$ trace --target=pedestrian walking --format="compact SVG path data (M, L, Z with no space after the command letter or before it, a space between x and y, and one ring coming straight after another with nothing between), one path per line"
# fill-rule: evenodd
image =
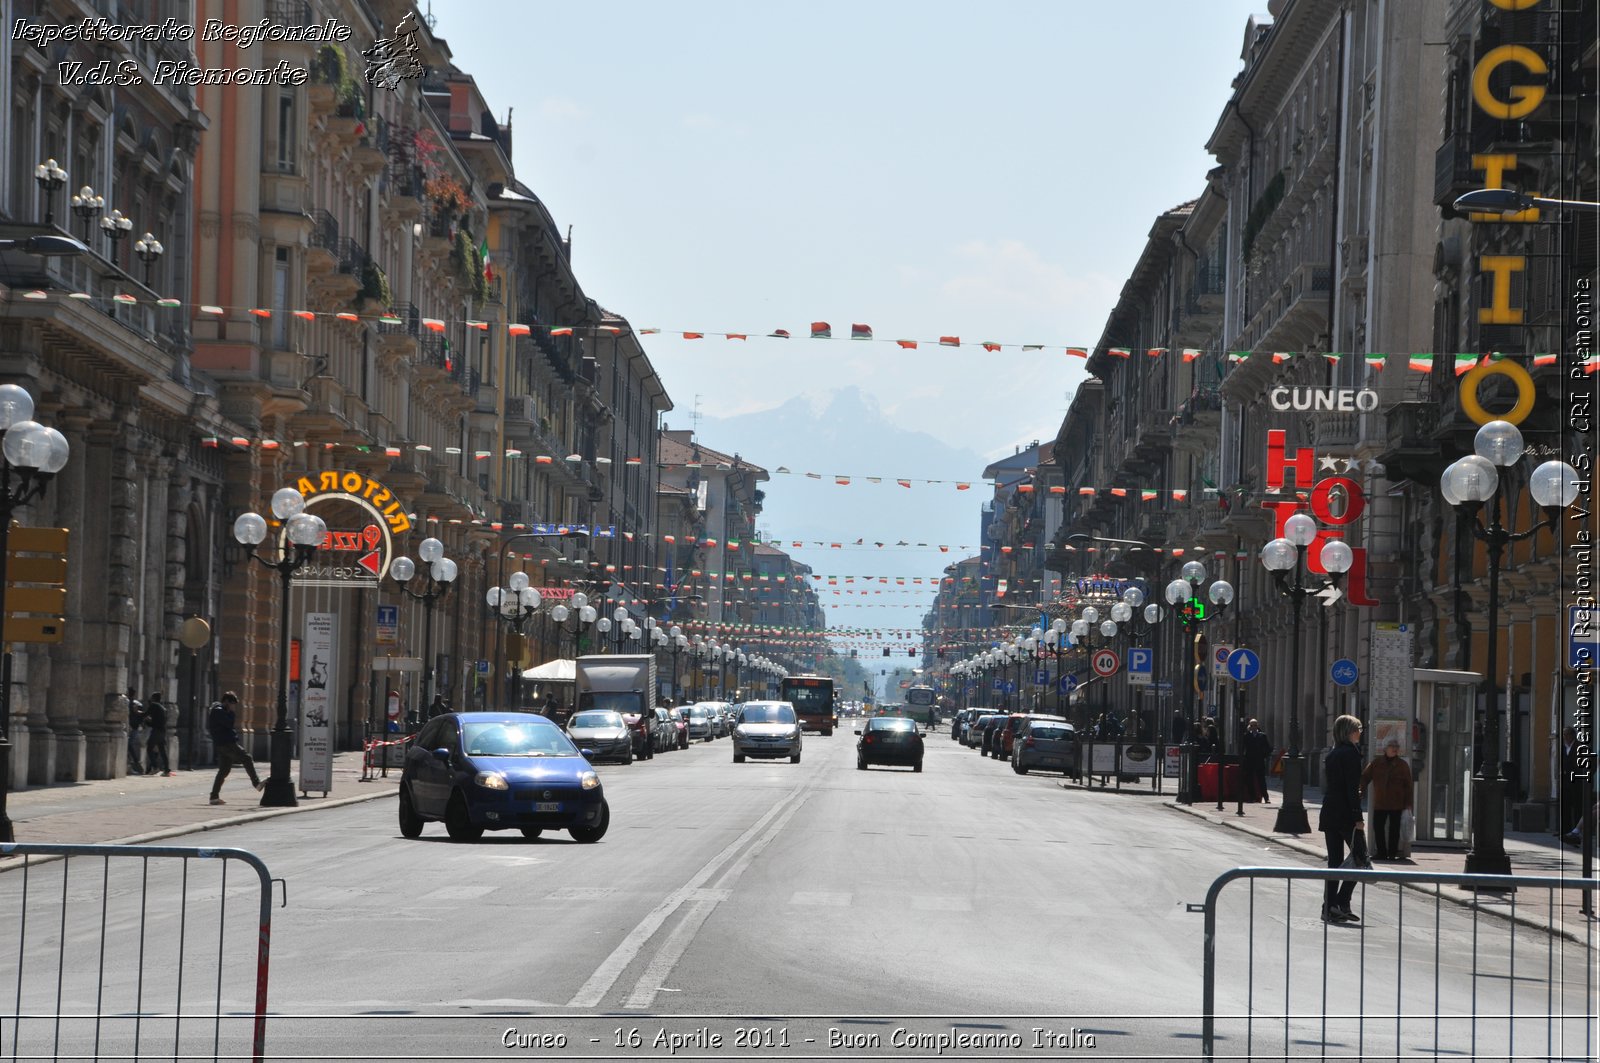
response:
M1355 834L1365 832L1361 800L1361 755L1358 744L1362 731L1360 719L1349 715L1340 715L1334 722L1334 743L1324 760L1324 790L1318 828L1324 834L1329 867L1337 869L1345 862L1346 847L1355 845ZM1325 885L1325 898L1322 915L1325 923L1360 922L1350 906L1356 883L1352 880L1328 880Z
M168 756L167 712L158 692L152 694L144 706L146 719L149 729L146 762L148 774L156 774L158 760L160 765L160 773L165 777L172 777Z
M1371 788L1370 806L1373 820L1373 860L1398 860L1400 856L1400 829L1403 813L1412 808L1414 787L1410 767L1405 758L1401 757L1398 739L1391 738L1386 744L1382 755L1373 759L1363 771L1361 791L1364 799Z
M1272 750L1271 742L1261 729L1258 720L1250 719L1243 737L1242 752L1246 789L1251 799L1266 804L1270 804L1267 782L1268 766Z
M1175 744L1182 744L1188 733L1188 722L1181 710L1175 710L1170 726L1171 742Z
M219 767L211 789L210 805L222 805L226 803L220 796L220 790L234 763L244 766L257 792L264 787L256 772L253 760L242 747L236 729L237 693L227 690L219 702L212 705L208 713L207 728L217 754Z
M125 696L128 703L128 736L127 740L128 762L128 775L142 775L144 771L144 752L147 735L146 728L146 719L143 705L135 696L133 688L129 688Z
M430 705L428 710L427 719L431 719L449 712L450 710L442 694L436 694L433 701Z

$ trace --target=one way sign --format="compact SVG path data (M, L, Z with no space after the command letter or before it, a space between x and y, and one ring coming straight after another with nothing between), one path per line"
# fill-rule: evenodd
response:
M1322 603L1325 608L1334 605L1342 596L1342 590L1336 586L1330 584L1315 595Z

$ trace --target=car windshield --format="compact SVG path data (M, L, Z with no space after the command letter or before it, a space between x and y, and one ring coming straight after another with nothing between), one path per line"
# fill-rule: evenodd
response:
M638 693L630 691L586 691L580 695L580 709L585 710L608 710L635 715L641 713L641 698Z
M778 705L753 705L745 707L741 712L741 723L792 723L796 720L794 711L788 704Z
M550 725L525 725L507 722L467 722L463 728L463 750L469 756L511 757L568 756L577 755L576 749L562 732Z
M573 728L589 728L622 727L624 723L619 712L602 710L581 712L572 717L568 725Z
M696 705L690 708L689 712L692 717L702 719L708 717L709 713L705 707Z
M914 721L902 718L882 718L869 721L868 728L872 730L885 731L914 732L916 728Z

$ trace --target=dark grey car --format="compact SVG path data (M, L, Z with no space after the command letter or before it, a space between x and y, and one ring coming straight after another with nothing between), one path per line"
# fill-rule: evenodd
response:
M592 762L607 759L627 764L633 761L633 738L621 714L611 710L586 710L574 714L567 724L566 732L576 746L593 751Z
M1032 719L1024 721L1013 742L1012 759L1013 770L1021 775L1035 769L1057 771L1076 777L1078 773L1076 736L1072 724L1059 720Z

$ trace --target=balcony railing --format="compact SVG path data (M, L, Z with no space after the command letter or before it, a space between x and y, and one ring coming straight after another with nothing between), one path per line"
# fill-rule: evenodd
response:
M392 308L392 316L400 318L400 323L379 323L378 328L379 334L418 336L420 331L420 314L417 307L410 303L403 303Z
M308 212L312 222L312 227L309 239L309 247L326 251L338 258L340 254L339 227L336 218L326 209L316 209Z
M369 257L365 248L357 241L348 237L341 240L339 246L339 257L338 272L359 276Z

